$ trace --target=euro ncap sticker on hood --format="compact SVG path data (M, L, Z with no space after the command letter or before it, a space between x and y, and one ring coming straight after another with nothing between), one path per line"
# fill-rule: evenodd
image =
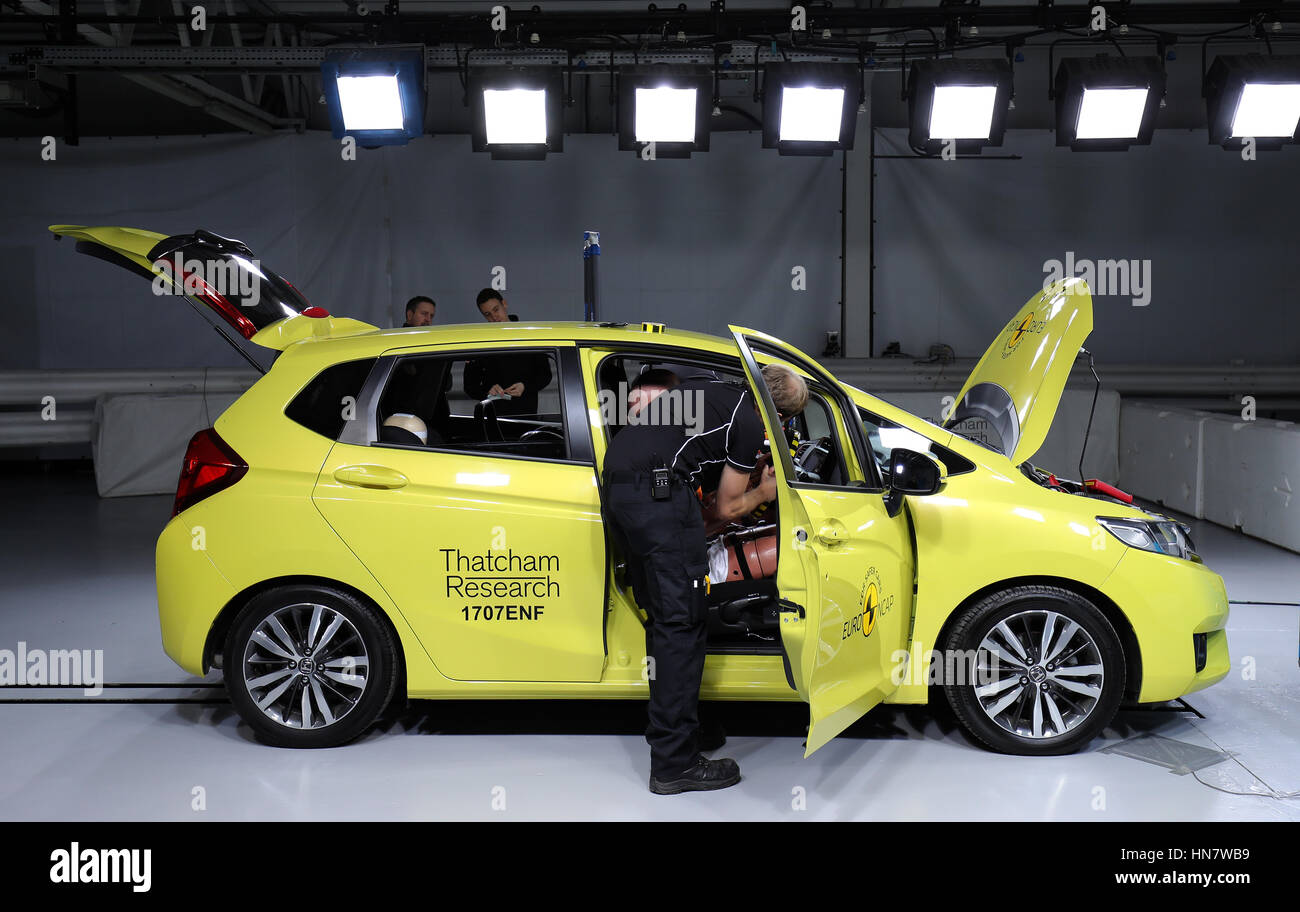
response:
M1032 457L1044 442L1078 352L1093 327L1092 298L1085 281L1072 277L1051 283L1028 301L1004 327L981 358L958 394L951 417L943 425L948 428L968 419L985 419L1001 441L996 448L1018 465Z

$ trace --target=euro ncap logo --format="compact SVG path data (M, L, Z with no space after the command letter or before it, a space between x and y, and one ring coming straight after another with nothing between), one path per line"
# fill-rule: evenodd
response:
M860 610L846 617L842 625L841 643L855 637L859 633L865 638L870 636L877 618L887 606L882 603L880 575L877 568L871 567L866 576L861 592Z
M1034 311L1029 311L1020 321L1015 321L1009 326L1007 340L1001 357L1006 358L1015 351L1027 334L1041 334L1044 330L1046 321L1034 319L1036 315Z
M864 637L869 636L874 626L880 601L876 581L871 581L867 585L863 600L861 629Z

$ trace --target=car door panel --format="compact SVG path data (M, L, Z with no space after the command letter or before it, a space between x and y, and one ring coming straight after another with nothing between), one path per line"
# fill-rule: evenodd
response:
M594 466L589 460L540 460L489 452L348 443L347 433L328 455L312 496L316 506L398 605L441 673L456 680L598 682L604 663L605 542Z
M912 606L913 557L905 512L889 517L878 480L865 456L865 435L844 421L859 421L836 397L843 389L808 357L770 337L732 327L750 383L759 392L778 479L778 510L782 547L776 580L787 610L781 614L781 632L798 693L810 704L810 723L805 755L818 750L897 688L900 650L905 651ZM792 458L781 434L775 407L758 377L759 367L749 342L751 338L781 359L791 361L825 388L851 476L849 485L808 484L797 480Z

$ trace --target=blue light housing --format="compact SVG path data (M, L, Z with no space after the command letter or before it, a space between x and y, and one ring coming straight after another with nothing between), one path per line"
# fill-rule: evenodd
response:
M423 118L426 99L426 74L424 48L381 48L335 50L327 54L321 65L323 89L334 137L352 136L361 146L403 145L423 132Z

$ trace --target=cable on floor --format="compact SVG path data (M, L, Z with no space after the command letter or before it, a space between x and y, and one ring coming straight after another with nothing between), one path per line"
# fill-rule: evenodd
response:
M1202 785L1217 791L1235 796L1252 797L1262 797L1277 800L1292 800L1300 798L1300 790L1291 792L1279 792L1247 767L1235 756L1231 754L1209 735L1202 730L1193 725L1196 730L1216 747L1220 752L1229 757L1249 775L1260 782L1268 789L1268 793L1260 792L1249 792L1237 791L1217 786L1202 779L1196 770L1192 770L1193 777Z

